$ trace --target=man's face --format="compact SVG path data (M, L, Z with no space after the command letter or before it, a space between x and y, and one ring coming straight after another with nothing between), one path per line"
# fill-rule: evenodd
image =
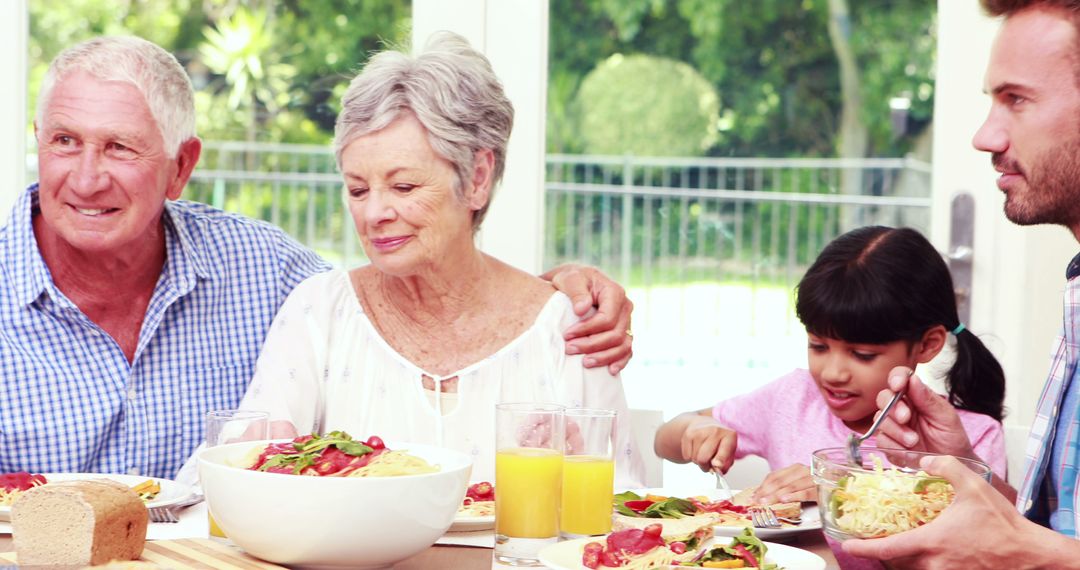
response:
M143 96L133 85L124 82L100 80L82 72L76 72L61 79L56 83L39 124L35 124L39 153L41 223L35 226L39 237L86 254L109 255L138 253L143 248L161 247L160 219L165 198L178 198L191 170L183 166L189 151L182 145L179 160L166 155L162 136Z
M1080 237L1080 92L1076 72L1077 30L1062 12L1034 7L1015 14L1005 21L995 41L986 76L986 89L993 99L988 117L973 139L975 148L991 153L994 168L1002 174L996 184L1005 194L1005 214L1008 219L1022 225L1047 223L1065 225Z

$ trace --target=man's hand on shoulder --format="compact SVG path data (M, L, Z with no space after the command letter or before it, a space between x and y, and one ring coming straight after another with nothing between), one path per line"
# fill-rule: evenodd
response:
M559 290L570 297L576 314L583 317L595 308L596 312L571 327L565 333L567 354L586 354L583 362L586 367L608 366L610 373L615 374L624 369L631 357L633 337L630 326L633 303L627 298L625 289L596 268L575 264L563 264L539 276L551 282Z

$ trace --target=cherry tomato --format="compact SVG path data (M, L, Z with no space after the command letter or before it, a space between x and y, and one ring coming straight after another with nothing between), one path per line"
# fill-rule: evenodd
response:
M476 501L494 501L494 486L489 482L480 482L468 487L466 496Z
M625 559L620 553L616 551L604 550L600 556L600 560L603 565L614 568L623 566Z
M592 569L598 568L600 561L600 557L603 551L603 545L597 542L593 542L586 545L583 552L582 563L585 567Z
M624 504L626 507L636 512L642 512L654 503L654 501L646 500L633 500L631 501L626 501Z
M374 450L384 449L385 445L382 439L379 436L373 435L364 443L369 447L370 447Z

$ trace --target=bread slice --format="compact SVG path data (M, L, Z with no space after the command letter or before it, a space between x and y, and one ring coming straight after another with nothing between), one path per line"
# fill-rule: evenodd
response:
M795 502L773 503L768 505L777 516L796 519L801 517L802 507L800 502L794 501ZM753 506L759 504L752 499L756 486L743 490L736 494L731 500L732 504L739 506Z
M95 565L115 560L137 560L142 554L148 522L148 511L136 493L126 486L111 480L98 479L50 483L24 492L12 506L11 519L16 556L20 565L62 566L77 566Z

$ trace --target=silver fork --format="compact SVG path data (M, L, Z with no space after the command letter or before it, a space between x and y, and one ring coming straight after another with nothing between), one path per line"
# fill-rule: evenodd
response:
M780 528L782 525L770 507L761 505L763 506L754 506L750 507L751 520L756 528L766 528L771 529Z
M179 518L176 512L169 506L165 506L163 507L153 507L148 509L150 521L156 523L179 523Z
M906 392L906 387L899 392L895 393L888 403L869 428L864 434L860 436L853 433L849 434L847 443L848 464L862 469L863 466L860 450L860 444L873 435L898 401ZM908 374L909 379L914 374L915 370L911 369Z
M723 490L727 496L720 499L730 501L734 498L734 494L719 469L718 468L713 471L716 477L717 488Z
M179 523L179 510L196 504L204 500L204 496L200 493L195 493L186 499L177 503L169 505L148 508L149 516L151 522L160 523Z

